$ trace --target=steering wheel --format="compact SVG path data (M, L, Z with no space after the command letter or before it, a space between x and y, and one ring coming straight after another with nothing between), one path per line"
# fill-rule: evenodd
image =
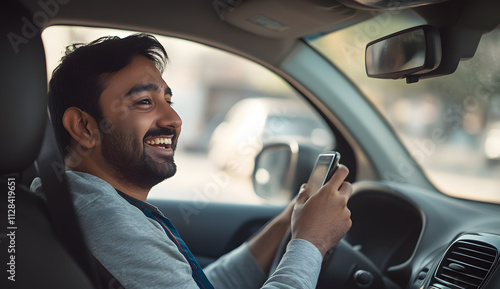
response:
M321 289L339 288L352 289L356 288L371 289L380 289L399 288L394 283L389 284L384 279L379 269L364 255L356 248L352 246L342 238L339 243L325 254L322 265L316 288ZM281 242L274 257L269 276L274 272L286 251L287 245L291 238L291 231L288 230Z

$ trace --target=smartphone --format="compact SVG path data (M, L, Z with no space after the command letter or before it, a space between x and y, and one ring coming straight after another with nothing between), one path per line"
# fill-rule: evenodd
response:
M330 179L337 168L340 158L340 154L334 151L331 151L322 153L317 157L315 165L309 178L307 183L309 187L310 196L315 193Z

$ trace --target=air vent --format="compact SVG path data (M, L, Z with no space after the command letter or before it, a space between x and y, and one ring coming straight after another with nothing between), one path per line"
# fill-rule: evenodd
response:
M498 251L494 246L481 242L473 240L461 240L454 243L449 249L445 255L436 274L436 278L450 284L454 284L457 288L470 289L475 289L480 288L480 286L485 279L488 273L494 264Z

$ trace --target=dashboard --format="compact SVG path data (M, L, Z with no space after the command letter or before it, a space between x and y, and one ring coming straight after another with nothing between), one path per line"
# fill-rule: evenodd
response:
M459 289L500 288L500 273L498 269L500 246L500 205L464 200L450 197L440 193L424 190L407 185L378 182L361 182L354 185L354 192L349 202L349 207L353 224L351 229L344 238L353 248L365 256L378 268L385 279L390 280L388 288L428 289Z

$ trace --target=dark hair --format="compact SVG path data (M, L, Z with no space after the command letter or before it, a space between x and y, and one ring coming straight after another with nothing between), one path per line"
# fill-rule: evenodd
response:
M135 56L141 55L146 57L152 61L162 74L168 58L165 50L154 36L146 34L135 34L125 38L113 37L102 37L86 45L80 43L71 45L66 48L66 52L60 63L53 73L49 85L48 102L51 119L59 146L65 157L69 152L67 148L70 144L70 135L63 126L62 119L67 107L77 107L91 115L98 123L102 118L102 111L99 104L99 98L104 89L104 74L115 73L128 65Z

